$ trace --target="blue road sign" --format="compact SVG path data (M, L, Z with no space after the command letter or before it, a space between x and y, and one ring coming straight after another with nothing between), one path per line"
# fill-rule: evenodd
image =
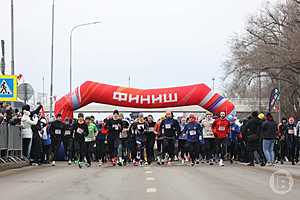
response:
M5 76L0 76L0 101L16 101L17 99L17 77L15 76L9 76L3 75Z

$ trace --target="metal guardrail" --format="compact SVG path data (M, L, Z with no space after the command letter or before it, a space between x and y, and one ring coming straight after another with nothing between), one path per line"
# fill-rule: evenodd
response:
M0 157L17 156L22 156L22 144L21 131L20 127L11 125L6 123L4 123L0 125L0 150L1 152Z
M28 165L29 162L25 159L25 161L22 155L22 142L21 131L20 127L11 125L6 123L2 123L1 125L0 123L0 170L5 169L16 168Z
M1 155L0 153L0 158L3 157L7 156L8 148L8 128L7 124L0 124L0 151Z

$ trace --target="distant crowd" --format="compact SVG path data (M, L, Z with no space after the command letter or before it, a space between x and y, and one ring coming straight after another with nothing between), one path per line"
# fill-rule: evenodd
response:
M19 124L21 123L22 113L17 109L13 109L11 105L10 104L6 104L2 102L0 102L0 124L5 123L9 123L14 125Z

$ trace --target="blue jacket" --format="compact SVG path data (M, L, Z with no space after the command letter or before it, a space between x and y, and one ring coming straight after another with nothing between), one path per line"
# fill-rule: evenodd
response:
M236 123L232 123L234 124L231 124L229 137L229 141L237 141L237 136L240 132L240 128Z
M182 132L187 134L187 141L190 142L198 142L202 143L204 142L203 137L203 130L202 126L198 123L190 123L186 124L183 131Z
M42 139L43 145L51 145L52 141L51 142L51 137L49 128L45 129L47 130L47 139Z
M187 140L187 134L184 132L183 132L185 125L180 125L181 131L179 135L178 134L178 139L181 140Z

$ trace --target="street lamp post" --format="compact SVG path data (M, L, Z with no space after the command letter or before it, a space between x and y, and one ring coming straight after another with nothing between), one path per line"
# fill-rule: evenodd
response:
M15 1L11 0L11 74L14 75L15 75L15 71L14 58L14 2Z
M55 11L54 13L55 4L55 0L53 0L52 3L52 27L51 44L51 71L50 69L51 73L51 77L50 90L50 102L49 119L53 118L52 117L53 109L53 65L54 49L54 17Z
M70 93L72 93L72 37L74 30L75 30L80 27L91 25L97 24L102 22L98 21L95 21L97 22L86 23L77 25L72 28L70 32L70 59L69 57L70 61L69 59L70 69L69 68L70 72L69 70L70 75L69 73L70 82L69 85L70 83L69 87L70 85L69 91L70 89Z

